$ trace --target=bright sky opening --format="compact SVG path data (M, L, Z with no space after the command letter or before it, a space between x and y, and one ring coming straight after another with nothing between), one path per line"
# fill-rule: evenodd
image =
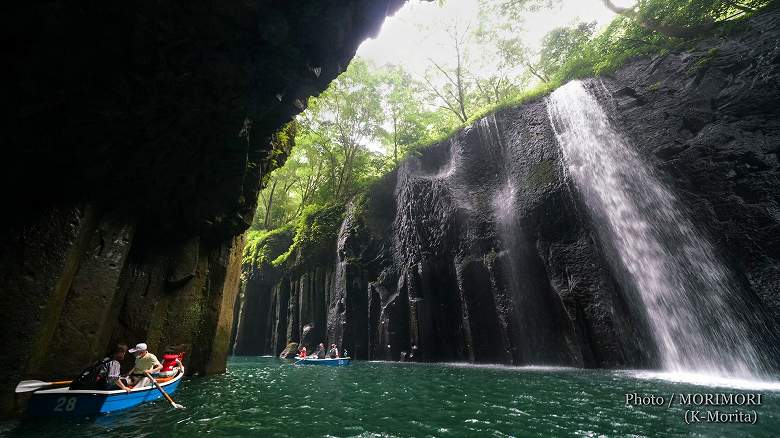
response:
M430 65L429 58L451 57L451 44L446 28L456 21L461 26L476 25L479 9L478 0L447 0L442 7L433 2L412 0L393 16L387 18L378 36L363 43L357 52L358 56L373 61L376 65L395 64L403 65L412 75L421 76ZM528 13L524 23L524 40L528 47L535 49L539 47L543 36L554 28L570 25L579 22L589 22L596 21L599 30L609 24L616 15L604 6L602 0L564 0L559 7ZM634 4L636 0L619 0L614 3L622 7Z

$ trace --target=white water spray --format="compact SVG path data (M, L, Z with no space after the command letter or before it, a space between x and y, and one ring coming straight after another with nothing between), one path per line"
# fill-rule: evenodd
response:
M600 238L615 251L619 271L624 269L638 294L639 302L644 308L660 353L663 369L673 372L693 372L754 378L764 373L766 369L751 339L751 330L744 318L749 317L749 307L733 287L729 273L715 257L711 246L681 210L675 196L652 172L611 125L607 115L598 102L578 80L557 89L549 98L548 110L557 139L562 149L570 173L599 228Z

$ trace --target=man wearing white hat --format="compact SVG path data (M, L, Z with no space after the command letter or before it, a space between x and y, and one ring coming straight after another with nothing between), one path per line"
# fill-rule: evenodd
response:
M151 382L145 373L153 373L158 371L163 367L155 355L147 351L147 344L143 343L138 343L136 346L128 351L134 354L136 358L134 366L129 372L130 383L139 388L150 385Z

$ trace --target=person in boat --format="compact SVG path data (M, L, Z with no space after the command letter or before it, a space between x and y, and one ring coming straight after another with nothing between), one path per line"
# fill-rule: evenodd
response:
M332 359L339 358L339 354L336 344L331 344L331 347L329 351L328 352L328 357Z
M184 354L184 352L176 352L171 350L167 350L163 355L163 360L161 370L157 373L161 377L170 377L176 375L178 371L184 369L182 362Z
M69 389L80 390L112 390L121 389L128 392L132 389L121 380L121 367L120 363L124 358L128 347L124 344L117 344L109 353L106 357L87 368L76 378L69 385Z
M128 348L126 344L117 344L113 350L110 356L103 360L107 360L110 359L107 365L108 370L106 380L104 384L104 389L111 390L121 389L129 393L132 389L123 383L121 376L121 361L125 358Z
M326 358L326 352L325 347L323 343L318 344L318 349L315 354L315 355L317 359L322 359Z
M152 384L151 380L146 376L145 372L154 373L160 370L162 366L156 356L148 351L147 343L139 343L133 348L128 351L134 354L136 358L134 366L128 373L129 382L135 387L144 387Z
M306 358L307 356L307 350L305 346L302 346L299 351L297 355L301 358Z

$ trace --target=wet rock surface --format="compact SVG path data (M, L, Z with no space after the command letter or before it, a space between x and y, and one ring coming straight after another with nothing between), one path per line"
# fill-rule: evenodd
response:
M543 99L487 117L447 141L424 150L420 157L410 158L373 188L364 200L353 204L346 214L329 264L335 271L334 283L319 283L327 297L327 343L338 342L363 359L442 361L454 360L515 364L549 364L585 367L644 367L657 365L657 354L643 315L621 284L621 273L614 272L576 188L566 174L560 151L552 131ZM778 148L780 143L779 13L757 16L739 33L703 41L689 51L633 60L613 74L586 82L609 111L617 128L680 198L694 224L705 233L740 284L741 292L753 299L767 325L778 325L780 292ZM289 323L302 306L323 305L298 299L285 314L275 313L248 323L270 326ZM287 339L271 344L267 353L276 354ZM274 290L288 290L286 277ZM247 288L246 294L264 293Z

